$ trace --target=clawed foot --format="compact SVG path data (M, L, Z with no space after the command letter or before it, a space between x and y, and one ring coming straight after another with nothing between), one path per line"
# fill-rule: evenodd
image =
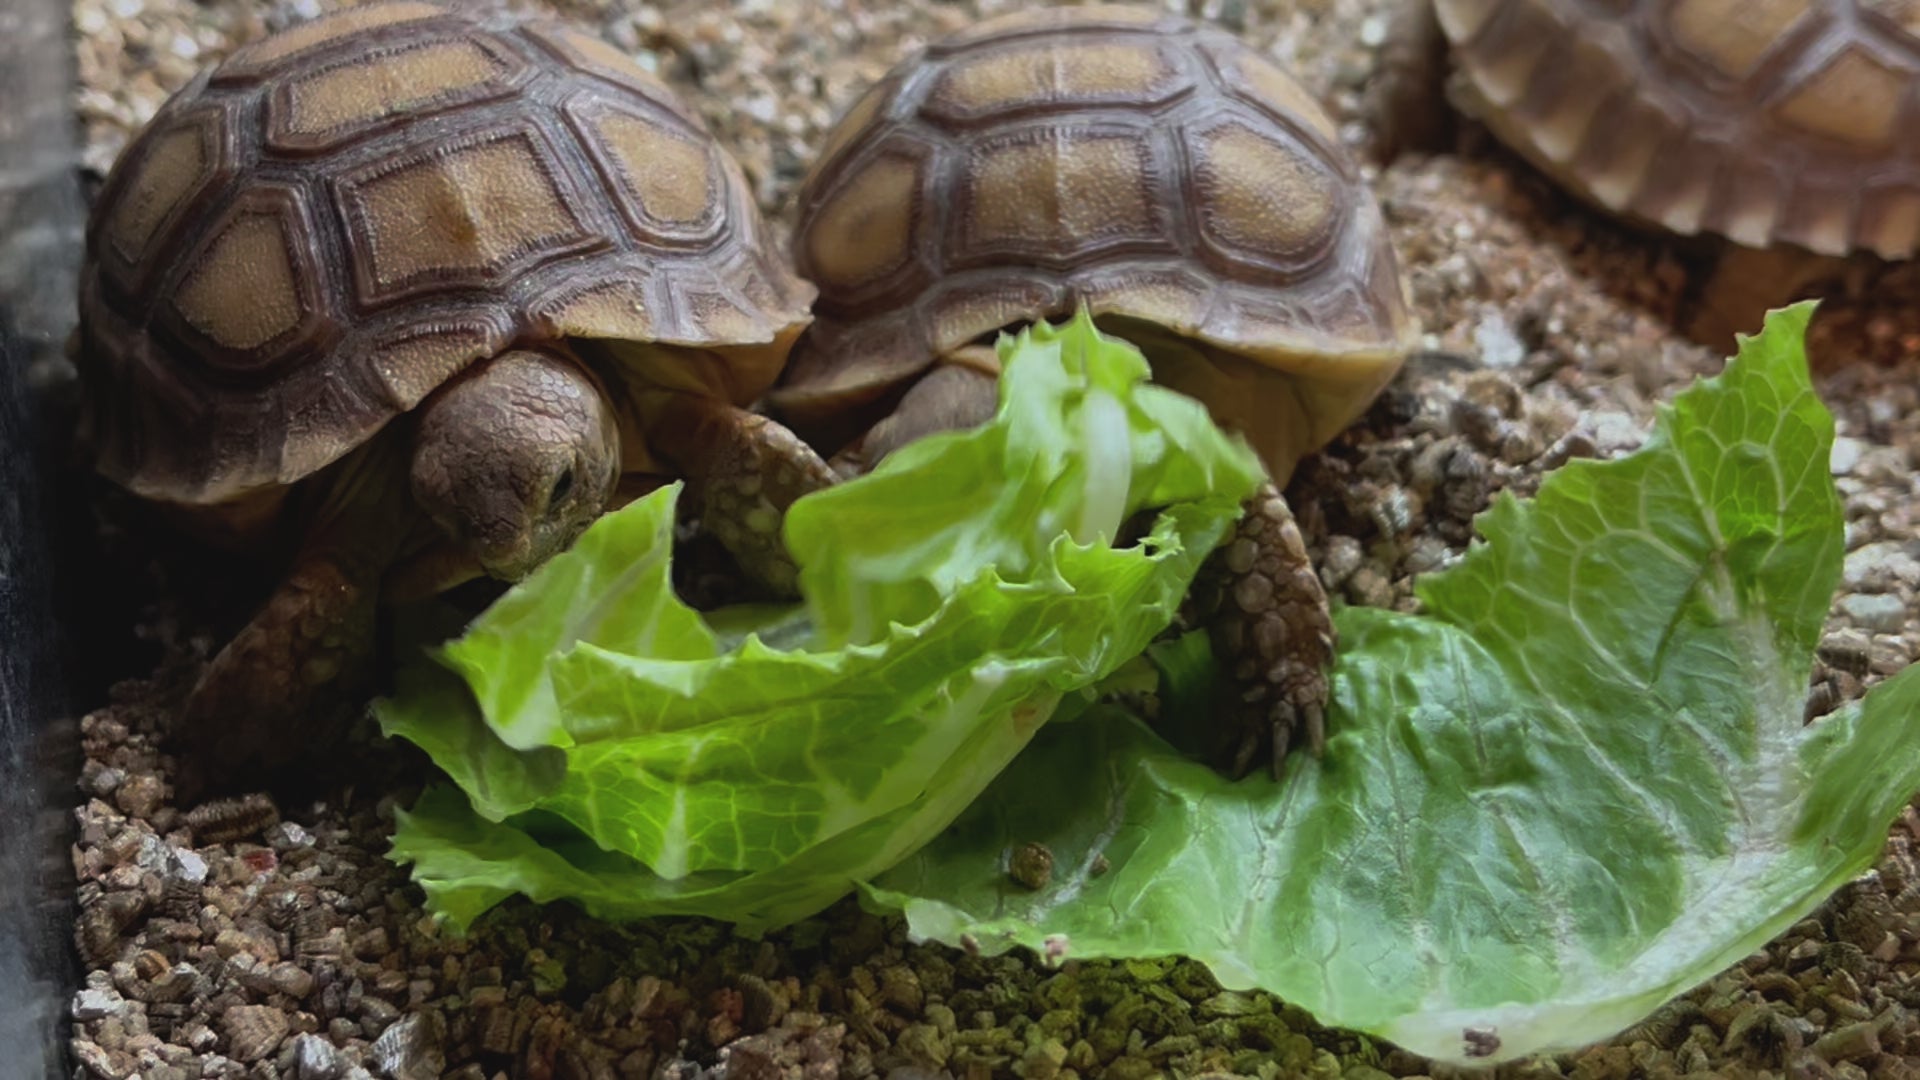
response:
M1231 776L1242 777L1263 756L1277 779L1287 753L1304 737L1307 748L1318 757L1325 745L1325 711L1330 691L1327 674L1337 644L1326 595L1307 553L1303 539L1282 494L1269 483L1256 492L1234 534L1206 561L1190 597L1191 619L1208 628L1216 653L1227 666L1238 706L1213 740L1215 763Z

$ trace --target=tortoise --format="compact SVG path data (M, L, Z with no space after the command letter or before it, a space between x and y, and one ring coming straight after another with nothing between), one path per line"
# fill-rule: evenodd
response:
M1094 6L1025 11L980 22L901 61L838 120L799 189L794 250L798 268L819 290L814 316L767 408L833 460L837 473L858 473L921 434L983 422L996 408L997 334L1086 308L1100 328L1141 348L1157 381L1203 401L1218 421L1248 438L1271 477L1233 537L1213 558L1228 598L1210 622L1216 644L1232 652L1249 707L1214 751L1232 772L1243 772L1264 743L1277 766L1301 727L1316 751L1323 737L1324 667L1334 645L1327 603L1281 492L1298 462L1351 424L1394 376L1418 337L1380 209L1326 111L1284 71L1226 32L1146 7Z
M777 532L786 505L833 479L824 462L790 432L748 409L774 381L808 319L813 292L771 240L739 166L668 86L608 44L561 26L410 1L347 8L243 47L172 96L113 166L89 219L76 352L83 388L82 438L100 472L207 540L254 551L290 536L289 570L265 605L212 660L184 706L178 736L209 781L269 769L293 753L272 722L341 709L368 674L376 601L425 597L478 577L515 581L567 546L609 505L677 477L744 570L774 592L792 592L794 572Z
M1828 257L1866 250L1888 259L1908 258L1920 244L1920 0L1409 0L1395 26L1383 113L1388 149L1431 139L1438 77L1450 50L1457 102L1523 156L1587 202L1641 223L1682 235L1713 234L1755 250L1783 244Z

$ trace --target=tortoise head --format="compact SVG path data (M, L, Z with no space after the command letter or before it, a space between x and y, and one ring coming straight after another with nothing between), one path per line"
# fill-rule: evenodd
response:
M457 542L467 547L491 577L516 581L570 544L607 506L619 474L619 437L614 409L597 380L578 362L544 352L510 351L485 362L438 391L420 408L411 468L411 488L417 503Z

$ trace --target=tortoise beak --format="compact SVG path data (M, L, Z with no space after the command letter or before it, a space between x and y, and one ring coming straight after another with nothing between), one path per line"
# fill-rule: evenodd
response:
M518 582L532 572L543 560L540 553L536 551L530 537L523 534L505 543L478 547L475 552L480 563L490 577L507 582Z
M550 558L569 548L588 527L601 508L595 506L575 516L559 520L536 522L531 529L498 540L475 544L475 555L490 576L503 581L516 582L530 574Z

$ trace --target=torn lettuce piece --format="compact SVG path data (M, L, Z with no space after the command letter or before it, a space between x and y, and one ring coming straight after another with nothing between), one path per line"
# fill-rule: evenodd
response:
M805 600L794 610L739 619L702 617L673 596L669 579L675 487L665 488L598 521L575 546L507 593L375 708L384 730L420 745L458 787L433 791L399 821L393 857L409 864L437 910L460 927L509 894L576 901L610 918L693 911L758 927L795 920L825 906L912 851L958 815L1057 709L1139 654L1169 622L1202 561L1229 531L1263 474L1251 450L1215 427L1197 402L1145 382L1147 364L1135 349L1099 335L1085 316L1061 328L1043 325L1002 342L1001 408L986 426L918 441L869 475L796 502L786 521ZM1124 522L1140 511L1155 511L1147 536L1115 547Z
M1490 1063L1602 1041L1768 942L1875 860L1891 821L1920 784L1920 681L1910 669L1813 726L1802 722L1812 656L1842 566L1842 518L1827 465L1834 423L1811 389L1802 341L1811 305L1775 312L1721 375L1679 394L1643 450L1613 462L1574 462L1548 478L1531 503L1504 496L1478 521L1483 538L1457 566L1421 581L1422 616L1348 607L1337 614L1340 641L1324 760L1294 755L1283 783L1228 783L1107 709L1046 730L948 831L863 890L868 903L905 912L916 938L1084 957L1194 956L1231 988L1265 988L1333 1025L1373 1033L1443 1062ZM1204 702L1205 651L1156 646L1171 701ZM1005 879L1006 852L1029 840L1051 847L1056 871L1046 889L1030 893Z

